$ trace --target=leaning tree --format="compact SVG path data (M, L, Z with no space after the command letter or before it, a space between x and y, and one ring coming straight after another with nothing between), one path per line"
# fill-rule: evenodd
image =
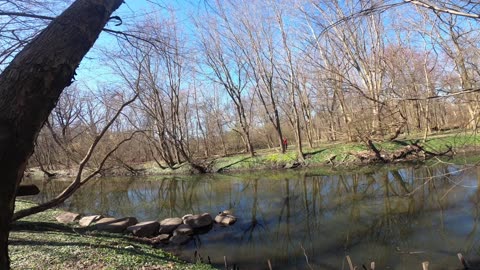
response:
M112 14L123 2L123 0L77 0L57 17L19 52L0 75L0 170L2 174L0 181L0 269L9 269L8 244L9 230L13 212L16 192L23 175L26 164L34 149L34 142L40 130L57 101L64 88L71 84L77 67L82 59L93 45Z

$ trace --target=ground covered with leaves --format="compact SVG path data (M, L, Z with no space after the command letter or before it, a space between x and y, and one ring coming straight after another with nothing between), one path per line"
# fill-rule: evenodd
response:
M151 270L182 269L203 270L214 269L208 265L198 264L191 264L181 261L165 251L132 241L128 236L94 231L89 231L57 223L54 217L62 212L58 210L47 210L47 211L25 218L15 223L10 234L9 254L12 261L11 265L12 269L138 269ZM16 210L26 208L34 204L24 201L17 201Z

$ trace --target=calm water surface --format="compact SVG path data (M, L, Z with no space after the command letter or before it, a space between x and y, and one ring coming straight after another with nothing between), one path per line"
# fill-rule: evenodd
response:
M479 168L448 165L443 164L429 167L408 167L400 169L380 168L370 173L341 173L331 176L320 175L314 171L297 171L269 172L234 175L212 175L188 177L107 178L94 180L64 204L62 208L86 214L103 214L117 217L134 216L142 221L207 212L213 215L224 209L231 209L238 218L237 223L230 227L214 227L208 234L199 235L187 245L172 251L182 258L193 261L195 249L204 258L210 257L213 264L222 267L225 255L230 265L236 264L241 269L267 269L267 259L271 261L273 269L348 269L344 257L349 254L355 265L367 264L374 260L378 269L421 269L421 261L430 261L430 269L456 269L460 266L456 255L459 251L472 261L480 258L480 236L478 229L480 210ZM43 181L28 180L40 186L42 193L34 198L38 201L46 201L69 183L61 180Z

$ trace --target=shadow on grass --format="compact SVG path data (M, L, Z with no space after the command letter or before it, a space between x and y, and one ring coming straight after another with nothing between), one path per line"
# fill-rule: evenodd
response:
M41 246L44 247L69 247L81 249L85 247L89 249L100 249L111 250L112 256L118 254L130 256L132 255L141 256L148 258L172 262L177 262L177 260L173 259L166 254L164 255L156 254L147 251L155 249L154 247L140 246L134 240L127 236L119 234L107 233L95 231L91 228L73 228L65 225L45 222L38 222L18 221L12 225L12 232L22 232L34 235L44 235L44 239L29 239L22 237L16 237L12 235L8 245L19 246L30 246L33 248ZM135 247L131 249L125 249L120 245L123 245ZM64 239L48 239L56 236L60 237Z
M105 232L98 231L94 229L94 227L77 228L73 228L63 224L59 224L51 222L46 222L18 221L14 223L13 222L11 232L22 232L37 233L50 234L61 233L66 235L69 234L73 235L80 236L84 235L90 237L94 237L114 239L121 239L127 241L131 241L131 238L125 235Z
M36 231L40 232L49 231L59 231L67 233L69 232L73 232L74 229L68 226L51 222L29 221L25 221L21 220L13 223L12 226L11 230L14 231L31 231L35 232Z
M309 157L323 152L327 150L326 147L325 149L315 150L316 151L306 152L304 153L305 157Z
M133 249L127 249L120 247L110 245L93 243L81 242L65 242L49 240L44 241L38 240L28 240L24 239L20 240L14 240L16 239L9 241L9 245L22 246L29 246L34 247L39 246L43 247L47 246L54 247L69 247L80 248L85 247L89 249L105 249L112 250L115 255L121 254L124 255L138 255L154 259L172 262L178 262L168 256L163 256L145 252L145 248L140 248L136 245L132 243Z
M408 139L410 140L393 140L390 142L394 143L398 145L405 146L412 145L412 143L417 143L420 141L418 140L412 140ZM427 141L428 143L428 140Z
M249 159L251 159L251 157L246 157L237 161L222 167L217 170L217 172L221 172L233 166Z

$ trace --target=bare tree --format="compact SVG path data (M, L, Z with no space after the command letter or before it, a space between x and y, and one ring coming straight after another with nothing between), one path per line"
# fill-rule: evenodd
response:
M80 163L75 178L68 187L53 199L47 202L25 209L20 210L13 215L13 220L17 220L36 213L44 211L53 207L57 206L73 195L78 189L102 171L104 165L110 156L122 145L126 142L131 140L136 132L134 132L127 136L111 148L101 159L97 167L85 176L83 176L84 170L91 159L104 136L121 114L123 109L135 101L139 94L135 94L133 97L123 103L117 110L113 116L108 120L106 124L101 130L98 135L96 135L87 152Z
M240 134L245 146L245 150L252 156L254 156L254 151L250 131L250 120L248 107L245 96L249 81L247 75L247 64L243 57L235 48L235 46L226 35L228 34L221 31L222 25L218 22L209 20L208 25L201 25L197 21L197 27L200 33L200 46L205 59L205 63L213 74L209 77L215 82L222 86L234 105L239 126L237 130Z
M404 0L404 2L409 3L441 13L446 13L451 15L464 17L476 19L480 19L480 4L475 1L463 0L446 0L448 1L443 0L439 1L421 0Z
M274 128L277 136L277 142L283 154L286 148L282 141L284 137L282 131L280 115L278 105L277 85L276 81L279 80L278 68L279 62L278 52L276 46L276 38L277 34L275 22L266 11L270 9L269 3L255 2L255 5L251 5L251 1L240 1L235 5L231 7L228 15L225 11L225 3L220 4L217 0L217 5L223 6L218 8L218 13L222 20L226 25L226 30L234 39L237 50L242 53L243 57L249 65L248 74L254 82L255 91L265 112L268 120ZM236 16L230 16L233 12ZM236 22L232 21L236 18Z
M0 161L1 170L4 174L0 191L0 247L0 268L9 269L8 248L8 239L11 219L13 214L15 195L28 159L32 153L35 140L42 126L50 113L64 88L71 83L75 70L84 56L93 45L95 41L109 19L112 12L120 6L122 0L103 0L95 1L77 0L73 4L54 20L19 53L15 57L0 75L0 121L2 157Z
M300 59L295 59L292 50L292 45L290 44L289 35L285 27L285 21L284 14L285 10L283 10L278 6L272 3L277 24L280 31L282 45L285 64L284 69L284 75L280 77L289 95L291 111L287 113L292 113L292 116L289 116L295 133L297 145L297 157L299 161L304 162L304 157L302 141L302 133L300 113L298 102L300 92L299 63L295 61Z
M478 29L473 25L466 22L459 17L448 15L434 15L430 18L430 23L433 27L433 31L430 32L430 37L444 54L451 59L455 67L454 70L459 76L459 82L458 89L451 89L454 91L468 91L476 88L479 86L478 82L479 68L475 63L475 58L479 56L480 51L477 47L478 41ZM478 125L478 115L480 111L480 96L476 93L467 93L461 97L466 102L470 118L466 124L466 126L475 131Z
M3 71L17 53L33 39L59 12L67 7L73 1L68 1L50 0L46 1L28 0L0 0L0 7L0 71Z

